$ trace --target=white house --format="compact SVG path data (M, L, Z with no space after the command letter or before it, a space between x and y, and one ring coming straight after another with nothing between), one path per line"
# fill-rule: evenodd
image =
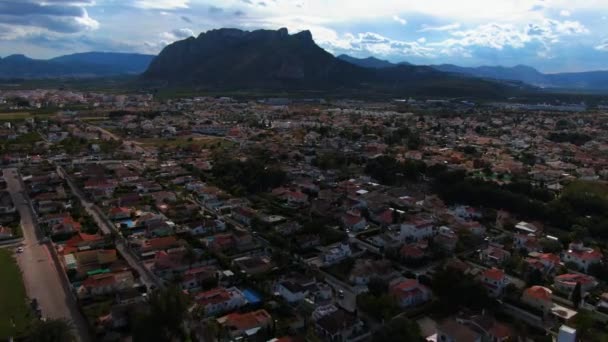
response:
M214 316L226 312L235 310L247 304L247 301L243 293L237 287L226 288L220 287L207 291L201 292L195 295L194 299L197 304L204 308L205 315L210 316Z
M431 297L431 290L425 286L421 284L415 279L403 279L390 285L389 292L392 297L396 300L401 308L405 308L419 305L428 301Z
M341 243L339 246L331 248L323 255L323 261L325 265L330 265L338 263L346 259L352 255L352 252L348 243Z
M565 264L570 262L576 264L579 269L585 272L587 272L590 265L596 264L601 262L603 257L602 253L599 251L591 248L585 247L582 243L578 242L571 242L568 250L562 253L562 260Z
M430 220L420 219L416 219L408 222L402 223L400 227L400 238L402 241L409 240L417 241L428 238L434 235L435 231L434 223Z
M276 292L282 297L289 303L297 302L302 300L308 296L309 292L308 288L294 281L287 280L279 282L276 286Z
M502 294L505 288L508 284L508 281L504 271L496 268L491 268L483 271L480 277L481 282L487 290L489 295L496 297Z

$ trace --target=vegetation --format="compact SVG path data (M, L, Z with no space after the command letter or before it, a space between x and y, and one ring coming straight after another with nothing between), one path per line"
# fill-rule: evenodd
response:
M440 310L444 313L453 313L457 311L462 307L466 307L473 310L490 309L495 305L495 301L489 297L484 287L471 276L465 275L454 269L449 268L438 271L433 277L431 287L433 291L438 297L441 303Z
M149 311L136 318L133 330L133 342L139 342L149 341L170 342L176 340L184 341L187 335L183 324L188 314L189 302L189 297L176 287L173 287L156 291L151 294L149 301Z
M76 340L72 332L72 327L69 322L62 320L49 320L45 321L38 321L30 328L26 342L71 342Z
M276 166L269 165L257 159L249 159L245 161L233 160L220 161L215 164L212 172L217 184L226 189L230 189L233 193L238 194L249 193L253 194L270 190L283 184L286 179L286 173Z
M9 251L4 249L0 249L0 336L0 340L4 340L11 336L18 336L26 332L26 329L31 319L30 315L30 311L26 302L26 295L20 271Z
M420 328L416 322L402 317L399 317L394 319L373 334L372 341L375 342L397 342L406 341L411 342L422 341L424 340L421 334Z

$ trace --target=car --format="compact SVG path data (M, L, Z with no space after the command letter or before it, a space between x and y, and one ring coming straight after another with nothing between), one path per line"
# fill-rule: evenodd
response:
M23 253L24 252L24 248L22 247L18 247L16 251L18 252L16 253Z

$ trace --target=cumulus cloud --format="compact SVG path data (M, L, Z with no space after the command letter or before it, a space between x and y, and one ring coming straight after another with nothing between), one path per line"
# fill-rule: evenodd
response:
M561 10L560 12L560 16L565 17L569 17L571 16L571 12L567 10Z
M451 37L442 41L427 44L439 49L441 53L449 55L471 55L470 48L479 47L492 48L490 49L501 50L506 47L518 49L525 47L529 43L534 42L539 43L544 49L538 52L539 57L544 57L549 56L548 52L552 44L559 42L562 37L579 35L589 33L588 29L583 25L576 21L559 21L546 18L537 22L526 25L523 27L512 24L493 23L481 25L472 29L455 31L451 31Z
M356 34L335 35L319 39L315 38L320 41L320 44L330 50L334 51L349 52L357 54L369 54L381 56L401 55L404 56L429 57L433 56L433 49L426 47L418 41L405 41L393 39L373 32L365 32Z
M394 15L393 18L393 20L397 22L402 25L406 25L407 24L407 20L404 19L396 15Z

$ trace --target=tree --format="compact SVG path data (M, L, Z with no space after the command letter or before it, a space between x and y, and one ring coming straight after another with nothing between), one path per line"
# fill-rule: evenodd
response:
M570 298L573 303L575 307L575 308L579 308L582 298L582 294L581 283L579 282L577 282L575 287L573 290Z
M32 326L26 339L29 342L71 342L76 340L72 332L72 326L68 321L60 319L55 320L51 319L46 321L38 321Z
M184 321L188 318L189 298L177 287L172 287L165 289L156 291L151 294L149 302L149 311L136 318L133 330L133 342L146 341L170 342L174 340L185 340L186 334L184 327Z
M375 332L372 339L373 342L397 342L406 341L410 342L423 341L420 328L416 322L402 317L397 317L380 329Z

